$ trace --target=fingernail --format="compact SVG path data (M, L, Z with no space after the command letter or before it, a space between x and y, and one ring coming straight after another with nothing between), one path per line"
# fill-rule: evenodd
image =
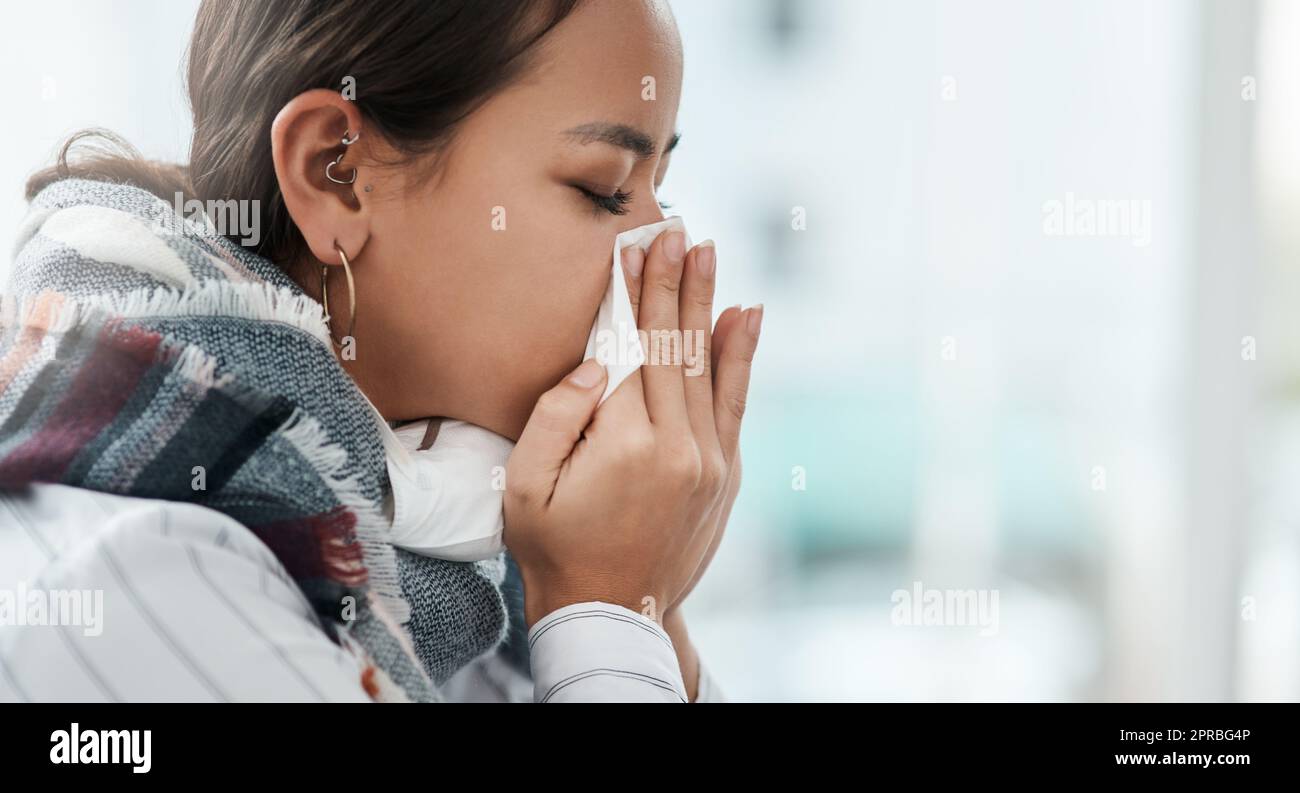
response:
M696 250L696 265L701 275L705 277L711 277L714 273L716 261L716 252L714 244L712 240L707 240L699 245Z
M637 246L631 246L623 250L623 260L625 268L628 274L635 278L640 276L644 266L644 252Z
M663 245L663 251L670 261L675 264L681 262L684 257L685 253L684 235L679 231L671 231L666 235Z
M600 382L603 367L597 359L592 358L583 362L569 377L572 383L583 389L591 388Z
M758 304L749 310L747 321L747 328L751 335L758 339L761 328L763 313L763 304Z

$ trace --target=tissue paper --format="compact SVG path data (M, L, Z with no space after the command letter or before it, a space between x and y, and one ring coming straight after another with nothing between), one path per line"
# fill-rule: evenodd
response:
M622 382L645 362L645 352L641 345L636 321L628 294L622 259L623 250L634 245L646 252L659 234L668 229L681 230L685 236L685 246L688 251L692 244L681 216L673 216L664 220L625 231L617 235L613 248L613 262L610 281L590 333L584 360L595 357L606 367L608 379L599 403L604 402Z
M391 486L388 514L391 521L390 540L394 546L425 556L468 562L497 558L503 546L502 492L498 481L514 444L509 440L467 422L445 419L431 448L418 449L429 425L427 419L392 429L367 399L379 422L384 443ZM622 250L635 245L645 252L663 230L673 228L686 233L682 219L676 216L618 234L614 243L610 281L591 330L585 358L598 357L608 370L608 381L601 403L645 361L624 275ZM687 233L686 246L692 245Z

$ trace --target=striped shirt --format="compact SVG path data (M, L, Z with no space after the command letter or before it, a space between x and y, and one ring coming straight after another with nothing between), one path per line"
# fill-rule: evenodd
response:
M306 598L271 551L247 528L219 512L192 504L118 496L59 485L37 485L21 493L0 493L0 701L368 701L357 661L347 648L329 640ZM529 630L532 676L521 675L493 651L469 664L443 685L442 694L450 701L551 702L602 701L687 701L672 641L657 623L627 608L590 601L564 606L541 619ZM701 668L697 702L724 701L706 669Z

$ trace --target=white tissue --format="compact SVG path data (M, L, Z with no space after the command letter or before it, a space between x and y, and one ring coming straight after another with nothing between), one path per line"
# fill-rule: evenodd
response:
M444 419L432 447L422 450L418 448L428 428L428 420L412 422L393 430L371 403L385 447L391 490L388 510L392 545L425 556L467 562L493 559L503 550L502 472L514 444L510 440L467 422ZM683 231L687 250L692 245L681 218L676 216L618 234L614 244L611 278L590 334L585 359L596 357L607 367L608 381L601 403L645 360L627 289L622 260L622 249L635 245L646 251L661 231L671 228Z
M692 244L681 217L673 216L664 220L625 231L617 235L613 249L613 261L610 281L590 333L583 361L595 357L606 366L608 381L599 403L604 402L622 382L644 363L645 357L628 293L622 260L622 250L635 245L645 252L661 232L667 229L681 230L685 237L685 247L688 251Z

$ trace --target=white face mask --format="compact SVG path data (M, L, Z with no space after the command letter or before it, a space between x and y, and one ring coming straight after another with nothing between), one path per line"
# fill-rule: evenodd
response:
M457 561L474 561L493 558L503 550L502 498L504 491L506 462L515 443L480 427L462 421L443 419L432 447L420 451L429 421L417 421L392 431L401 448L397 452L388 449L388 468L393 491L391 543L414 553Z
M504 549L502 503L505 481L505 464L515 443L490 431L462 421L443 419L431 448L419 450L428 428L428 421L413 422L393 430L380 417L392 489L392 526L390 540L394 545L414 553L457 561L475 561L493 558ZM635 245L646 251L659 233L668 228L686 231L682 219L676 216L620 233L614 243L610 281L591 330L584 360L595 357L607 366L608 381L601 403L645 361L622 266L622 249ZM690 236L686 235L686 249L691 247Z

